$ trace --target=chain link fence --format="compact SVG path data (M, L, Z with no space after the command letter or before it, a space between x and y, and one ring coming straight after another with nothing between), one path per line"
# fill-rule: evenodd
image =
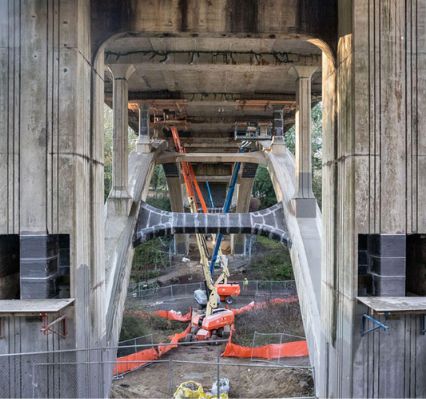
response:
M119 342L118 347L117 353L117 357L121 357L135 353L140 350L141 347L144 347L145 349L154 347L154 334L149 334L147 335L141 336L134 338L122 341Z
M162 287L146 288L143 283L137 284L129 288L128 298L131 298L145 300L156 300L179 297L192 297L195 290L205 288L204 282L199 282L197 283L192 283L171 285ZM251 296L249 297L263 296L267 297L277 295L297 295L295 280L277 281L247 280L245 281L239 281L241 292L240 296Z
M254 331L253 336L251 348L259 347L267 345L275 344L280 345L276 347L278 351L278 357L271 360L267 360L256 358L253 349L251 356L251 361L272 363L277 364L285 363L287 360L284 356L284 349L280 346L288 342L302 340L306 340L306 337L301 336L294 334L285 332L279 333L265 333Z
M301 396L313 391L312 369L309 365L260 362L251 362L250 360L226 359L220 357L220 350L216 350L216 355L206 356L212 350L210 344L205 352L199 353L201 343L182 343L178 345L187 345L199 347L190 360L175 357L177 352L165 359L147 362L142 360L116 361L117 349L122 350L127 347L123 344L118 348L104 348L85 350L71 350L5 355L0 355L0 398L71 398L78 397L87 398L112 397L123 397L121 390L126 387L132 387L132 392L143 398L170 398L182 382L194 379L208 389L223 377L229 378L234 397L276 397L274 396L259 396L262 391L261 385L264 384L264 389L269 389L268 380L277 382L277 393L282 393L286 396ZM294 395L285 394L286 380L293 381L301 378L306 381L304 389ZM128 363L141 368L129 374L113 377L113 370L117 363ZM126 348L138 350L149 348L152 343L130 345ZM138 338L149 339L149 336Z

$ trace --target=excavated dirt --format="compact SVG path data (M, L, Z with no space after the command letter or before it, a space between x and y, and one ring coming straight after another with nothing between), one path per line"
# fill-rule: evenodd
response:
M126 375L121 379L114 381L111 397L116 398L170 398L180 383L191 380L201 383L206 390L210 389L213 383L217 378L217 362L220 358L220 376L229 378L231 387L230 398L266 398L289 397L304 397L313 395L313 383L311 370L307 368L309 364L309 358L292 358L280 359L279 366L287 365L295 368L277 368L277 361L259 361L247 359L227 358L218 357L223 352L225 344L217 345L199 345L181 346L162 357L162 362L149 365ZM248 312L237 316L236 321L237 333L234 337L234 342L250 346L252 342L253 332L276 332L290 331L296 335L303 335L303 326L301 322L298 303L288 304L272 304L266 309ZM164 335L162 323L152 323L150 329L154 334L156 329L159 335ZM131 311L132 316L140 316L148 320L152 321L145 312ZM179 328L174 322L172 326L168 326L167 333ZM185 329L186 323L180 323L180 330ZM258 341L257 345L268 343ZM239 364L234 367L230 364ZM262 365L267 367L257 367Z
M235 325L236 331L233 337L233 342L245 346L252 346L253 340L253 336L255 332L264 334L266 335L256 335L256 339L255 346L293 341L304 338L304 330L300 312L299 302L292 303L270 304L267 309L261 309L255 310L237 315L235 321Z
M191 380L201 383L206 390L211 389L212 384L217 378L217 358L223 350L223 346L207 346L200 346L180 347L161 358L167 362L150 365L126 375L120 380L114 381L111 398L170 398L177 387L182 382ZM300 397L313 396L313 381L310 369L266 368L256 367L262 365L271 366L275 363L255 362L245 359L220 358L220 376L229 378L231 387L229 395L232 398L265 398ZM285 359L285 364L295 366L309 366L308 358L298 359ZM200 364L188 363L176 363L172 361L181 361L200 362ZM240 364L237 366L230 366L233 364Z

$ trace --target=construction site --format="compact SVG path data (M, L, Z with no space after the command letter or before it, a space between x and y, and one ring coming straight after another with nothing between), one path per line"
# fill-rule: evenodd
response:
M268 235L257 243L256 236L219 234L170 235L166 233L148 246L145 239L139 239L140 250L136 247L123 319L116 365L114 369L113 397L201 397L307 397L313 395L313 378L298 300L295 281L264 280L273 267L275 273L286 272L292 275L291 262L285 236L275 243ZM146 200L147 204L161 206L166 211L171 210L169 191L171 175L175 178L183 188L180 196L181 208L193 214L231 213L244 201L250 212L271 201L276 203L276 197L270 177L256 174L257 164L247 167L240 162L230 163L229 176L223 175L222 191L218 187L216 176L195 174L203 165L180 161L179 163L160 166L154 170ZM273 128L281 137L284 124L282 110L275 111L273 123L235 123L234 140L239 153L256 152L259 139L265 143L273 138ZM156 110L152 119L147 112L145 126L138 125L140 129L155 129L153 136L162 138L180 154L186 154L186 149L176 124L187 123L168 111ZM241 179L250 177L253 189L244 192L245 198L239 197ZM265 379L271 380L268 389L257 386ZM258 268L260 280L248 280ZM207 170L217 174L217 165L210 165ZM154 106L146 101L144 107L149 110ZM251 175L244 174L242 167L250 170ZM265 188L261 194L256 188L260 186ZM266 257L267 266L259 260ZM269 256L275 256L274 261L268 262ZM129 129L129 141L134 132Z
M426 397L426 135L422 131L426 93L426 0L0 0L0 398L277 398Z

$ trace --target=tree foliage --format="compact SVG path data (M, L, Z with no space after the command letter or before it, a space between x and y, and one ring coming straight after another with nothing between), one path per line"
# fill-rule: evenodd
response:
M252 193L254 197L260 199L260 210L274 205L277 201L275 193L269 173L266 167L262 165L259 165L257 170L253 184L253 189Z
M112 177L113 139L113 111L105 103L104 108L104 201L106 200L111 190L112 186ZM128 132L129 152L135 149L136 141L137 137L135 131L129 127Z
M313 176L312 183L313 192L317 200L320 207L321 207L322 195L322 103L320 102L312 108L312 170ZM288 149L295 155L295 126L293 126L285 133L285 142Z
M322 190L322 107L322 103L319 103L312 108L312 161L313 179L312 183L313 187L313 192L321 208ZM276 203L276 196L269 174L266 167L259 165L254 182L252 195L261 200L261 208L266 208ZM295 126L293 126L285 133L285 143L288 149L294 154L295 152Z

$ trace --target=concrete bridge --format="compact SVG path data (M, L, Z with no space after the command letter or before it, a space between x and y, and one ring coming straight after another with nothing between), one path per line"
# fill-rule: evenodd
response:
M39 388L47 396L108 396L114 348L118 339L133 255L133 235L141 232L137 218L149 209L144 205L154 165L163 163L174 215L184 211L178 162L182 157L193 163L200 181L210 181L219 202L224 194L234 161L243 162L233 218L247 217L256 164L267 166L279 201L274 211L281 238L287 235L315 379L316 394L323 397L426 397L425 365L426 225L426 136L422 130L426 97L426 0L225 0L221 1L75 0L0 1L0 354L0 396L32 397ZM323 101L322 213L312 192L310 106ZM259 140L248 154L238 154L238 141L234 140L234 123L273 124L275 135L273 141ZM112 107L114 116L112 190L104 203L104 103ZM188 153L176 155L162 126L171 121L177 125ZM296 126L295 158L285 146L283 136L292 125ZM137 132L136 149L129 154L128 126ZM244 246L244 234L233 236L233 249L237 254ZM186 235L176 234L177 251L186 251ZM56 371L33 372L47 362ZM62 373L75 376L79 383L69 383ZM55 367L66 359L67 367Z

